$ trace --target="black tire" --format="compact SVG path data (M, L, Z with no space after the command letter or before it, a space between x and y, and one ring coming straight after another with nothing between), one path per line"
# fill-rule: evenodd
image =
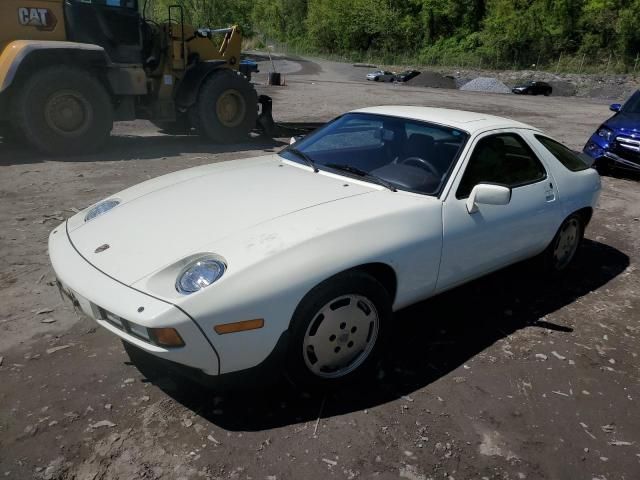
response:
M612 172L613 167L612 162L605 157L602 157L595 160L594 165L597 172L602 176L610 176Z
M88 72L79 68L55 66L34 73L21 89L14 105L15 118L22 136L37 149L48 154L75 154L98 150L104 143L113 129L113 106L110 98L102 84ZM72 119L69 115L76 115Z
M7 144L12 144L12 145L24 143L24 139L19 128L18 129L16 125L8 123L0 124L0 137L2 137L2 143Z
M303 299L294 313L290 327L290 338L287 355L287 376L298 388L316 390L326 390L339 387L369 373L377 363L384 348L387 326L390 322L392 314L390 296L386 289L373 277L361 271L353 271L337 275L323 282L310 291ZM305 346L305 340L320 337L320 331L332 333L324 342L337 356L341 347L349 355L349 349L354 347L354 357L342 368L338 370L314 373L309 365L315 360L314 368L324 368L311 345ZM354 308L344 303L347 296L353 296L348 301L363 313L357 312L360 317L364 316L364 325L361 318L347 317L354 320L351 328L346 322L340 323L339 327L324 324L330 320L322 316L323 307L325 312L329 309L333 312L345 308ZM362 345L358 338L362 339L363 333L366 344ZM361 330L357 332L356 323L362 326ZM372 305L375 310L370 310L368 305Z
M551 243L541 255L541 265L544 271L553 274L560 274L567 270L575 259L584 236L585 224L583 216L576 212L565 219L559 228ZM571 246L572 252L570 252L569 258L562 261L558 260L558 254L557 250L564 250L560 244L563 237L563 233L571 224L577 228L575 235L575 241Z
M552 92L551 90L545 90L544 95L546 96L550 96Z
M194 110L197 121L196 127L200 133L216 143L231 143L244 140L255 127L258 114L258 97L254 87L245 77L227 69L220 69L212 74L206 79L201 87ZM236 106L235 114L231 114L229 119L220 118L218 111L224 107L225 100Z

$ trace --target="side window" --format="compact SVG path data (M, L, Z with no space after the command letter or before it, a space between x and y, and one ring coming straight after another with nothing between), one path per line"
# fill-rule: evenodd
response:
M504 133L483 138L476 145L456 193L458 199L468 198L474 186L480 183L498 184L514 188L537 182L546 178L546 171L531 149L519 135L512 133Z
M590 167L576 154L563 145L547 137L536 135L535 137L555 158L567 168L572 171L578 171L585 170Z

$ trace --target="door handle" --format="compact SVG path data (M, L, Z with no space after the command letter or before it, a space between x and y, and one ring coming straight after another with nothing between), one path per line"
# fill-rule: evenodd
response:
M549 183L547 188L546 186L545 191L545 198L546 202L551 202L555 201L556 197L554 188L553 187L553 183Z

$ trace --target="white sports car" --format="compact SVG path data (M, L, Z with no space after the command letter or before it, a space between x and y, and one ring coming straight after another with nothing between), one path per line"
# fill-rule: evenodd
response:
M239 378L238 373L284 372L299 385L331 386L367 370L381 351L381 340L394 326L392 312L519 261L536 256L553 272L563 271L573 259L600 193L600 177L571 151L532 126L479 113L415 107L375 107L349 112L277 154L192 168L150 180L116 194L69 219L50 234L49 253L62 291L83 311L130 346L132 352L144 351L172 366L178 365L203 381Z
M371 72L366 75L366 79L369 81L384 82L392 82L396 81L396 74L392 72L381 70L376 70L378 71Z

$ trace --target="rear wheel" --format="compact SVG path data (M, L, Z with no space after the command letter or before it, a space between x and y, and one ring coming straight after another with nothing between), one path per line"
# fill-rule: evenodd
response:
M218 143L229 143L239 141L246 137L255 127L258 114L258 103L257 94L254 88L245 77L227 69L221 69L208 77L204 82L199 93L195 111L197 118L197 126L202 134Z
M565 271L573 261L584 235L584 222L583 217L576 213L569 216L561 225L553 240L542 255L545 270L555 273L559 273Z
M348 272L331 278L317 286L305 297L296 310L292 322L287 365L289 376L297 386L325 389L341 385L369 371L375 364L382 350L385 328L391 317L391 300L387 291L376 279L363 272Z
M34 73L21 90L14 106L17 124L22 136L36 148L50 154L78 153L96 150L103 144L109 135L113 126L113 107L110 98L101 83L89 73L80 69L59 66L50 68Z

